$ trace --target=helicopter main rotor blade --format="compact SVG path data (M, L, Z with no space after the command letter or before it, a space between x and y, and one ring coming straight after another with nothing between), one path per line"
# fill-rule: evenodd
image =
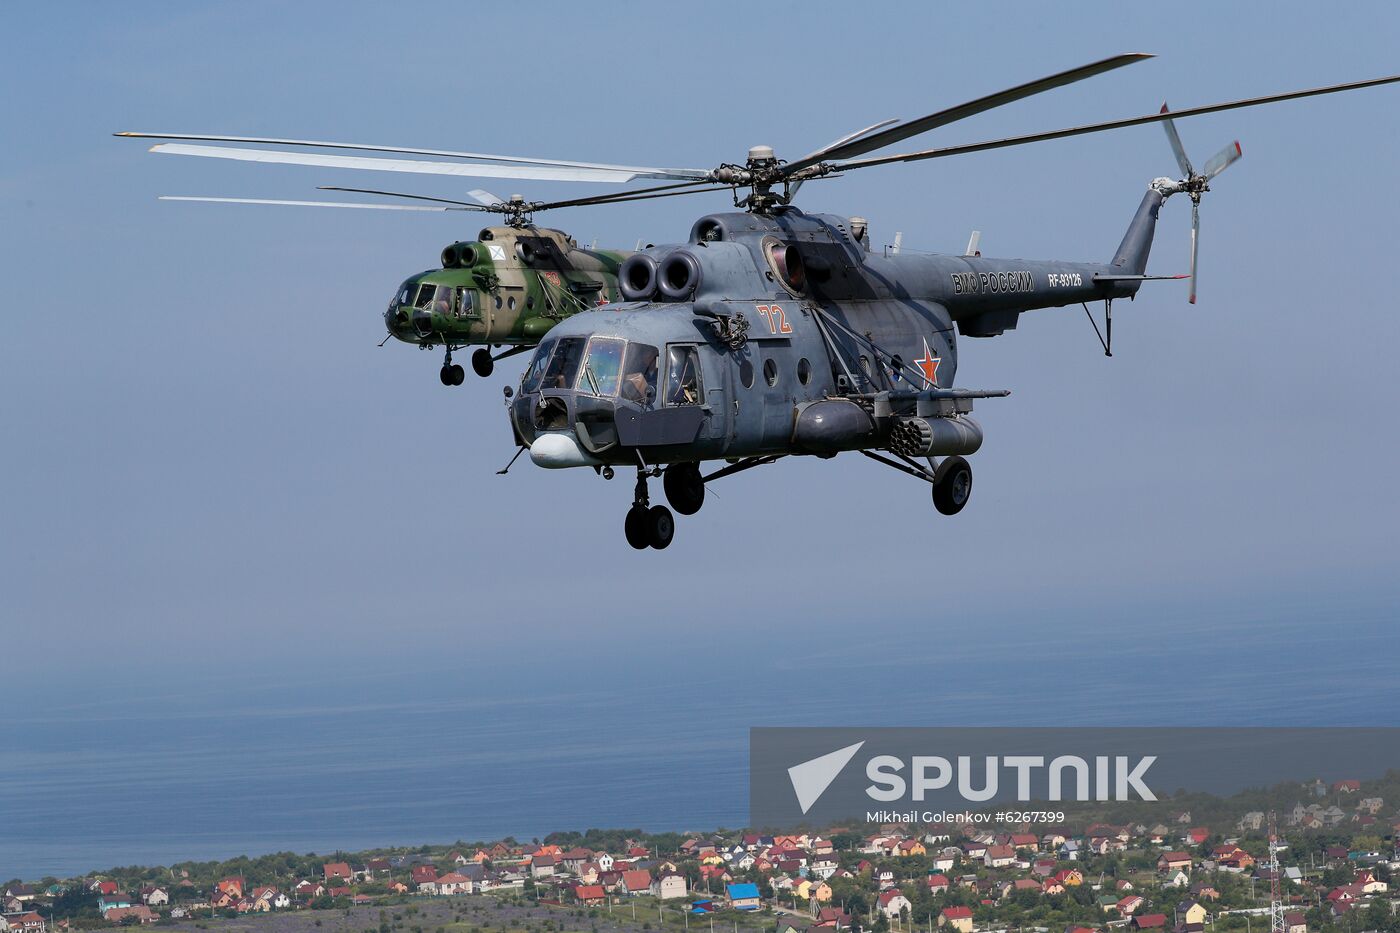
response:
M1217 176L1236 161L1242 157L1242 149L1239 142L1235 141L1220 151L1206 163L1202 174L1208 181Z
M719 191L731 191L730 187L723 185L713 185L703 182L662 186L651 189L642 189L561 201L540 203L533 206L532 211L540 211L566 207L600 205L631 201L663 198Z
M356 193L430 201L459 206L466 210L484 211L491 210L490 206L455 200L414 194L372 189L366 189L338 186L317 186L317 190L336 191Z
M1173 153L1184 178L1193 177L1195 173L1174 124L1172 119L1164 119L1162 123ZM1169 108L1164 100L1160 112L1162 114L1169 114Z
M557 181L624 183L638 177L638 173L625 170L543 166L501 165L389 159L271 150L246 149L179 144L160 144L150 148L152 152L256 162L365 170L472 177L491 177Z
M1196 107L1164 114L1160 113L1137 117L1084 125L1054 131L1031 134L975 143L879 157L835 164L833 169L840 171L901 162L910 162L996 149L1129 127L1133 126L1266 104L1276 102L1335 93L1400 82L1400 74L1381 78Z
M842 136L797 161L799 162L820 161L822 155L838 147L866 136L875 131L900 122L897 118L891 118L876 123L864 128Z
M1145 53L1127 53L1042 78L910 121L871 135L857 134L858 138L837 143L784 166L781 174L789 175L822 161L830 159L843 159L873 151L925 132L1000 106L1153 57Z
M1192 201L1192 218L1190 264L1189 278L1190 278L1188 302L1192 304L1196 304L1197 286L1197 262L1199 242L1199 202Z
M715 190L729 190L727 186L717 186L707 182L684 182L552 202L529 202L523 205L530 213L562 207L602 205L618 201L630 201ZM318 190L339 191L430 201L461 206L457 209L509 213L510 203L478 189L470 193L482 200L481 205L448 199L398 192L337 186L318 186Z
M223 197L169 196L159 196L157 200L174 201L224 203L341 208L430 212L440 212L456 210L472 210L476 207L440 207L341 202Z
M478 153L459 151L292 139L230 136L222 135L170 134L136 132L118 132L115 137L216 142L228 142L285 145L433 156L571 168L585 168L625 172L642 177L665 178L669 177L702 179L710 177L708 171L699 169L642 167Z
M864 137L876 130L898 123L899 119L891 118L876 123L838 138L820 149L799 161L804 161L836 147ZM795 181L791 182L787 191L787 203L791 203L795 200L804 180L799 178Z

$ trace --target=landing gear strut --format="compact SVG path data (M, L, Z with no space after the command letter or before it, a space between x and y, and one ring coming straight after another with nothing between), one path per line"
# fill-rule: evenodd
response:
M648 471L644 463L638 466L637 481L634 494L634 502L626 517L624 530L628 542L635 550L650 547L660 550L670 545L674 534L674 518L670 510L662 505L650 506L647 482Z
M946 515L954 515L961 511L969 500L972 488L972 470L967 460L960 456L950 456L945 458L932 470L901 454L894 454L902 463L869 450L860 450L861 455L930 483L934 505L939 512ZM930 467L934 463L930 457Z
M452 362L452 351L450 346L446 349L444 363L440 371L440 380L444 386L459 386L463 384L465 376L464 368Z

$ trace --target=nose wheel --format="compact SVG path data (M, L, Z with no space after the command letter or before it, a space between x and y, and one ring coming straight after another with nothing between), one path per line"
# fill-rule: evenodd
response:
M628 511L625 522L625 532L628 543L634 548L640 550L650 547L660 550L668 547L673 538L675 525L672 513L667 507L659 505L650 507L635 505Z
M450 346L446 351L443 365L440 371L440 381L445 386L459 386L463 384L465 377L464 368L452 362L452 352Z
M624 529L627 542L634 548L640 550L650 547L659 550L666 549L673 539L675 526L674 517L670 509L662 505L650 506L649 500L646 468L639 468L633 504L626 516Z

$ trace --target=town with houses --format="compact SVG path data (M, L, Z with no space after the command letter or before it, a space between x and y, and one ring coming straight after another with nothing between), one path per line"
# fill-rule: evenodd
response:
M558 915L538 930L687 929L693 923L791 933L1043 931L1047 933L1214 933L1215 929L1291 933L1399 931L1400 894L1391 890L1392 873L1400 868L1400 809L1357 780L1291 785L1299 800L1289 809L1235 811L1223 825L1216 806L1209 822L1187 809L1159 809L1159 821L1089 822L988 829L985 823L830 828L823 832L718 831L706 834L562 833L525 845L513 840L323 858L285 854L227 862L126 869L67 879L12 880L0 887L0 933L33 933L154 924L199 929L266 915L310 918L318 929L327 911L384 918L426 904L471 905L477 922L464 926L466 905L444 914L436 933L536 930L529 922L489 911L526 906ZM374 933L375 921L332 927ZM382 920L379 933L402 927Z

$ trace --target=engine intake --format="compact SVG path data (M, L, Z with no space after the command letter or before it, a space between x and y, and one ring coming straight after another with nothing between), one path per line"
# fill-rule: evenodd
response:
M702 279L702 267L696 256L683 249L670 253L659 266L659 290L665 298L676 301L684 300L692 296L698 288Z
M441 263L443 268L462 268L475 266L480 257L477 244L470 242L456 242L444 248L441 255Z
M649 301L655 296L658 280L658 263L649 255L638 253L624 261L619 271L619 288L624 298L630 301Z

